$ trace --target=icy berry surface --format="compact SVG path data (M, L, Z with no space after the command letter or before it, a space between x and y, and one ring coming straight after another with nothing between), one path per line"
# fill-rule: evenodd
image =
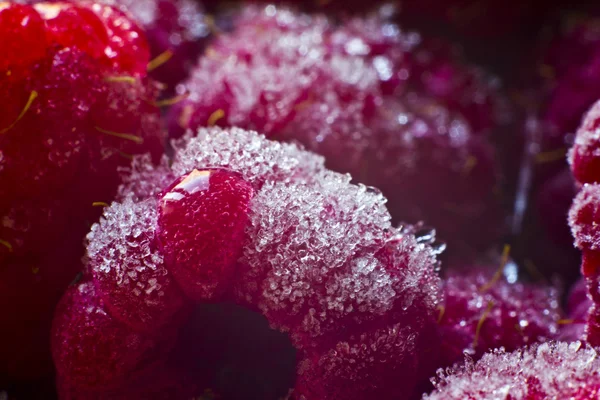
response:
M88 265L98 289L87 292L85 301L101 305L107 314L98 324L116 324L124 329L147 314L167 310L160 304L148 304L158 293L142 291L159 283L165 291L166 279L174 279L188 298L197 302L231 301L265 316L271 328L288 334L298 352L296 397L309 399L344 398L352 393L390 399L405 390L411 391L421 377L419 368L424 361L418 350L423 332L434 324L439 295L434 231L417 235L416 230L393 228L383 195L376 189L350 183L350 177L324 169L323 159L294 145L271 141L253 132L237 129L201 129L196 136L189 135L175 144L174 164L152 167L148 158L138 157L132 169L135 177L149 180L146 184L127 182L123 185L140 188L140 192L112 204L88 237ZM55 322L54 362L64 364L79 346L65 347L80 339L69 330L87 319L89 314L58 311ZM101 380L104 360L89 358L87 375ZM81 329L81 336L95 335L96 322ZM168 182L159 193L150 187ZM108 347L116 337L109 333L105 338ZM173 320L173 327L179 326L187 316ZM124 306L140 308L137 316ZM139 286L143 293L132 298ZM159 246L151 244L158 236Z
M480 70L463 63L452 47L436 41L423 40L419 34L404 31L379 14L354 19L338 24L322 15L304 15L276 6L259 7L251 6L243 9L235 19L234 33L220 35L207 50L184 87L191 93L189 99L176 105L170 115L171 134L177 137L184 129L205 126L237 126L258 131L275 140L298 141L311 150L323 155L329 168L342 172L349 172L357 181L380 187L389 200L393 218L415 223L424 218L433 226L439 227L438 233L443 239L468 242L473 247L485 246L503 228L495 190L499 176L489 134L505 122L504 106L497 83ZM470 221L485 220L482 231L472 232ZM460 242L457 251L467 246Z
M442 374L436 385L436 389L432 394L424 396L425 400L446 399L504 399L508 398L517 400L524 399L538 400L554 398L568 398L578 400L596 398L600 393L600 379L597 373L600 363L597 351L578 342L571 343L553 342L533 346L508 353L502 350L496 350L483 356L476 364L471 362L447 375Z
M184 301L179 289L168 272L162 254L157 251L159 243L155 230L158 214L155 201L151 199L136 203L130 199L125 199L122 203L114 205L106 210L99 223L95 224L87 236L87 268L91 273L100 295L113 316L122 323L143 331L155 331L170 320L177 311L182 308Z
M96 292L93 282L84 282L72 287L66 292L56 311L53 324L52 343L53 356L59 380L74 388L103 390L118 386L140 374L159 360L155 359L161 353L159 341L152 337L134 332L111 317L101 299Z
M495 273L489 268L474 268L470 272L452 273L443 281L443 297L438 324L442 341L442 364L449 365L462 360L465 353L476 359L488 350L503 347L509 352L530 344L555 339L559 330L559 322L562 316L560 309L560 292L555 288L517 282L511 282L499 271Z
M194 170L179 178L164 190L158 204L158 228L161 245L166 258L167 267L189 298L199 301L218 300L227 289L236 274L237 261L241 256L250 205L255 190L239 174L223 169Z

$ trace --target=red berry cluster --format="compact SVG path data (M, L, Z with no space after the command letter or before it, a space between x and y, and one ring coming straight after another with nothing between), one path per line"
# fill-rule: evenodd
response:
M584 20L575 20L545 48L538 79L528 81L528 90L509 98L498 79L465 61L458 46L399 27L434 18L487 38L505 32L511 21L535 21L543 15L536 0L509 7L496 0L405 1L367 11L364 2L319 1L303 4L201 4L192 0L57 0L0 2L0 74L0 397L33 398L37 388L27 379L55 380L59 399L276 399L315 400L394 399L586 399L600 396L596 346L600 346L600 101L593 106L574 136L582 114L600 95L598 73L599 36L593 6ZM576 276L578 262L571 239L583 253L582 276ZM562 312L563 289L570 289L566 313ZM577 192L569 217L573 237L567 230L567 210ZM527 120L526 137L519 136L521 120Z

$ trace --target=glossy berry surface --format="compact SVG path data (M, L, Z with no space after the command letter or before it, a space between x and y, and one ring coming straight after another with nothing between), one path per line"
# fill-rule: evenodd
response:
M227 170L195 170L177 180L165 189L158 205L158 229L163 252L165 254L167 267L189 298L199 301L218 300L230 284L236 273L237 261L241 255L251 200L255 190L237 174Z
M442 342L442 363L448 365L463 359L463 353L469 354L472 358L477 359L488 350L502 347L509 351L534 343L555 339L559 330L559 323L561 319L559 291L554 288L509 281L504 275L495 274L489 269L483 268L464 273L451 273L443 282L444 301L441 306L438 324Z
M275 140L298 141L309 149L325 156L328 167L341 172L349 172L360 182L379 187L390 200L389 206L394 218L415 223L424 218L430 224L437 227L439 236L449 241L465 240L456 246L457 252L483 246L502 230L502 219L495 190L499 173L489 135L506 121L505 109L497 83L480 70L463 63L452 47L436 41L424 40L417 33L405 32L381 15L351 19L340 25L322 15L307 15L272 6L244 8L236 17L234 33L220 35L206 51L185 87L191 98L175 106L170 115L171 134L177 137L183 129L209 125L234 126L256 130ZM472 220L486 220L482 229L475 233L469 229Z
M477 363L470 363L446 375L442 374L436 385L436 391L423 397L428 400L443 399L483 399L502 398L539 400L553 398L566 398L580 400L595 398L600 394L600 382L597 372L599 362L597 351L580 343L551 342L520 349L508 354L502 350L496 350L483 356Z

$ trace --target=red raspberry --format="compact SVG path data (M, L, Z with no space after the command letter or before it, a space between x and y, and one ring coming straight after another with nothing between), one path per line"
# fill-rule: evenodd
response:
M470 362L466 366L457 368L446 375L442 373L436 384L436 391L429 395L424 396L423 400L452 399L468 399L479 400L494 398L506 398L522 400L540 400L554 398L582 400L597 398L600 393L600 382L597 371L600 366L597 351L591 347L586 347L577 342L571 344L559 342L541 344L507 353L503 350L496 350L483 356L477 363Z
M4 39L0 47L7 55L0 64L0 107L3 111L0 120L0 271L7 274L16 265L27 265L26 272L35 275L37 290L27 290L28 295L47 306L38 308L40 324L24 327L6 346L20 347L19 337L40 336L36 342L48 344L48 320L60 291L64 290L80 268L81 239L100 209L91 204L110 200L119 182L117 168L126 165L131 154L149 152L156 158L163 150L163 133L160 126L158 108L153 103L158 94L157 86L146 77L146 67L149 61L149 51L143 33L124 13L108 6L87 2L76 5L61 2L24 5L9 3L0 4L0 31ZM8 313L14 299L8 291L0 291L0 314ZM48 351L47 345L38 351L39 361L31 360L30 365L43 366L42 358ZM5 365L12 365L20 359L17 353L3 358ZM22 378L27 378L27 371L14 372ZM33 377L39 368L30 368ZM18 288L21 284L17 280L11 282Z
M205 170L194 170L178 179L163 191L158 206L158 234L166 260L167 267L189 298L199 301L218 300L231 284L232 280L236 274L236 264L241 254L248 218L249 206L254 193L254 189L237 174L223 169Z

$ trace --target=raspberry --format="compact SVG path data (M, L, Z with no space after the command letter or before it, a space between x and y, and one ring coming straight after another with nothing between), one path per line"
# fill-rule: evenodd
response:
M580 400L595 398L600 394L600 381L596 372L599 366L598 355L594 348L584 346L579 342L569 343L546 343L508 353L503 350L496 350L483 356L481 360L476 363L471 362L446 375L442 373L436 384L436 389L432 394L424 396L424 400L447 399L478 399L501 398L539 400L553 398L566 398Z
M0 7L0 29L4 38L0 49L7 54L0 65L0 107L3 111L0 120L0 271L10 270L16 265L24 265L27 272L35 276L37 288L26 292L45 306L31 314L39 317L40 325L19 329L21 337L40 336L39 343L47 343L48 319L59 296L80 269L81 239L99 211L92 203L108 201L113 196L119 181L117 168L128 163L131 154L149 152L156 158L163 152L163 133L159 122L160 113L153 100L158 96L157 86L145 76L149 53L144 35L126 15L111 7L90 2L74 4L61 2L24 5L3 3ZM6 290L0 293L0 313L7 313L13 299ZM38 350L40 361L30 360L30 365L43 366L42 359L50 350L46 347ZM18 362L19 354L10 354L15 359L3 358L7 366ZM14 373L26 379L27 372L21 370ZM19 336L13 336L13 345L18 348ZM39 373L38 368L30 368L32 376Z
M52 351L59 381L74 389L93 390L105 390L120 386L129 380L134 379L142 374L155 363L160 361L166 351L160 347L167 345L158 338L134 332L112 318L106 309L104 303L99 297L92 282L82 282L68 289L56 310L52 331Z
M512 351L529 344L555 339L558 333L561 314L559 307L559 292L554 288L516 282L509 282L506 277L490 273L489 269L478 268L468 272L451 273L443 283L444 299L440 313L439 325L442 346L441 363L447 365L462 360L464 352L477 359L487 350L502 347L508 351Z
M197 302L228 300L264 315L273 329L287 333L298 351L298 383L294 397L333 398L354 392L365 398L374 395L387 399L415 386L423 359L418 349L428 326L432 326L438 299L437 252L431 244L435 236L431 231L421 237L414 235L412 228L392 229L384 198L376 189L350 184L350 178L324 169L322 158L299 149L296 145L271 142L254 133L234 128L228 131L214 128L176 142L173 166L159 165L153 172L147 157L138 158L134 166L134 176L125 184L140 191L112 205L88 237L88 264L97 286L87 282L69 290L55 317L53 351L61 382L72 388L97 389L123 385L118 379L136 371L140 358L148 350L156 357L152 339L160 332L183 325L186 313L163 328L153 324L154 334L135 333L126 327L141 318L131 313L137 306L152 318L166 309L160 301L144 302L153 299L152 293L141 293L138 300L130 292L152 286L156 274L166 281L172 273L186 295ZM125 352L126 342L115 339L120 333L140 336L140 347ZM97 346L78 343L99 334L99 328L105 333L96 341L109 349L100 354L96 352ZM157 205L150 186L166 182L165 176L180 176L161 189ZM107 311L94 319L85 311L93 306ZM369 357L354 370L357 350ZM219 246L203 247L203 243L215 240ZM160 239L160 246L151 245L156 234ZM138 274L142 262L149 271ZM400 384L396 373L407 374ZM146 184L132 183L145 176ZM118 285L114 275L126 278ZM336 365L339 373L326 372ZM84 357L74 349L84 348ZM337 356L337 349L349 349Z
M217 300L231 283L236 271L236 263L241 254L244 233L248 220L249 204L254 194L253 188L235 173L223 169L195 170L176 180L165 190L159 202L158 233L167 262L167 266L188 297L200 301Z
M488 134L504 122L504 107L495 82L490 80L478 69L463 65L457 58L453 47L422 40L418 34L404 32L397 26L377 15L362 19L352 19L340 26L321 15L310 16L271 6L262 8L246 7L236 19L236 31L219 36L199 62L186 86L191 93L190 98L174 107L170 116L171 135L178 136L183 129L209 125L237 126L262 132L269 138L286 141L299 141L309 149L325 156L329 168L350 173L360 182L381 187L389 199L394 218L415 223L422 219L439 228L438 233L442 238L460 243L449 248L465 250L460 238L473 239L471 246L480 247L494 239L502 227L501 215L494 189L498 181L498 174ZM485 230L471 231L472 221L486 219Z

